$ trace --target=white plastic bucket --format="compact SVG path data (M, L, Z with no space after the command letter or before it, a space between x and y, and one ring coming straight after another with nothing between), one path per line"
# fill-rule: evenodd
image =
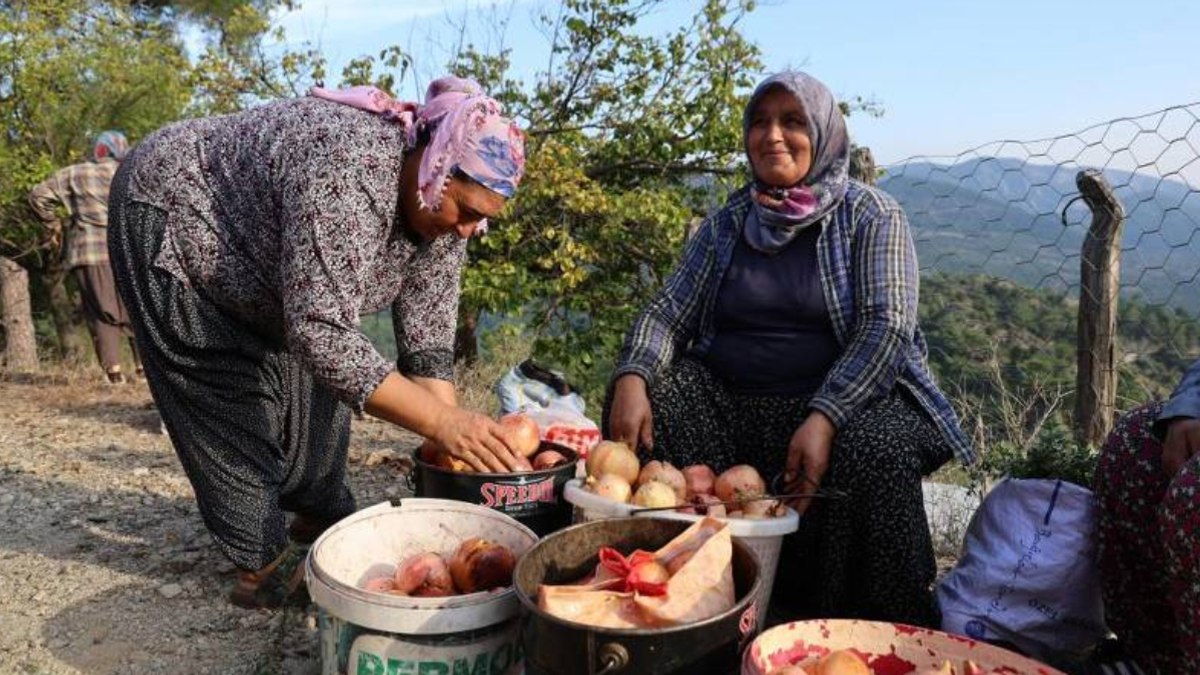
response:
M728 523L731 535L743 542L752 550L758 559L762 583L756 605L758 615L765 621L780 555L783 537L796 531L799 527L799 514L794 510L788 507L785 516L757 519L735 518L722 519ZM637 505L618 502L595 494L584 489L582 479L573 479L564 486L564 498L574 506L575 522L580 522L634 516L662 518L694 522L700 520L703 516L670 511L650 511L640 515Z
M381 503L353 514L332 526L315 542L306 561L306 579L310 595L319 608L319 634L322 675L453 675L457 673L510 675L522 672L519 632L519 602L512 588L439 598L415 598L366 591L358 586L413 552L432 551L450 557L464 539L480 536L508 547L519 557L539 539L533 531L503 513L478 505L449 500L412 498L393 503Z

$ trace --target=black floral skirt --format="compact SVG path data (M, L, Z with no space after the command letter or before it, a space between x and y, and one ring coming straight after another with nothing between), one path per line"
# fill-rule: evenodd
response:
M897 390L859 410L837 433L823 486L846 492L844 499L816 499L803 518L799 532L785 538L772 599L772 612L784 618L855 618L892 621L935 627L940 623L932 591L936 570L929 526L925 513L920 479L952 458L952 449L926 415L906 393ZM738 464L751 464L769 481L784 471L789 440L808 414L806 397L744 395L731 391L698 360L683 357L650 390L655 445L650 458L666 460L680 467L704 462L718 472ZM607 400L603 417L607 424L609 405Z
M320 522L333 522L355 511L355 502L344 476L350 429L350 409L314 378L301 360L249 330L190 287L153 264L164 236L167 214L161 209L128 200L123 172L118 172L110 199L109 249L116 282L130 314L150 390L196 497L200 513L219 547L239 568L259 570L278 557L288 544L286 512L290 511Z

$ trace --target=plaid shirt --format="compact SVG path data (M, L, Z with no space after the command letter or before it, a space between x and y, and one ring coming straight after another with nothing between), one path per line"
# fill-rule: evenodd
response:
M57 234L63 230L59 209L65 210L69 219L64 251L65 262L67 269L87 265L105 265L109 263L107 247L108 199L110 184L119 164L116 160L109 159L101 161L76 164L61 169L31 190L29 200L35 213L53 233Z
M879 190L851 180L845 199L823 222L817 247L821 281L837 339L844 350L808 404L827 415L839 428L870 400L888 394L898 382L916 398L965 465L973 463L977 457L946 397L940 392L927 366L927 347L917 323L918 282L917 259L906 216L894 199ZM734 193L723 208L705 220L685 247L683 259L628 332L614 375L638 374L651 386L680 351L702 357L710 348L715 334L714 313L718 288L729 265L751 204L748 188Z

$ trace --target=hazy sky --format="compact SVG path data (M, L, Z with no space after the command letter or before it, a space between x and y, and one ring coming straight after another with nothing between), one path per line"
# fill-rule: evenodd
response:
M886 111L880 119L854 114L849 123L858 143L871 147L881 165L915 155L950 155L1000 139L1031 140L1065 134L1120 117L1134 116L1200 99L1200 0L929 0L846 0L817 3L804 0L766 0L743 21L743 34L760 46L768 71L799 66L825 81L839 97L874 97ZM307 40L319 45L336 74L348 59L395 43L430 61L444 62L446 46L456 40L452 21L467 15L471 40L484 48L497 42L489 28L492 4L468 0L303 0L302 9L280 18L292 42ZM525 0L497 3L499 13L510 18L503 42L513 48L515 73L528 79L547 64L548 40L534 27L535 11L557 11L557 3ZM701 1L667 0L666 8L650 18L644 30L659 33L688 22Z

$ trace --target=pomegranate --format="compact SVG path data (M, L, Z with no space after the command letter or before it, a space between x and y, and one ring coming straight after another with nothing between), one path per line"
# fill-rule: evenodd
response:
M659 482L648 482L641 485L634 494L632 503L636 505L649 508L672 507L678 504L675 492L671 487Z
M427 440L418 448L417 455L420 460L430 464L436 464L439 452L438 447L431 441Z
M764 480L754 467L747 465L737 465L727 470L718 476L714 485L715 494L721 501L746 500L766 494L766 488Z
M692 496L688 499L688 503L693 505L688 512L715 517L726 517L727 513L726 507L716 496L709 494L697 494Z
M472 537L462 542L450 562L450 572L455 585L460 592L468 594L511 585L513 572L516 562L515 556L506 546L478 537Z
M498 422L502 428L505 442L513 452L523 457L529 457L536 453L540 445L540 430L536 422L526 415L519 413L511 413L500 418Z
M686 481L684 475L670 463L656 460L647 463L641 470L636 482L641 486L651 482L656 482L665 484L675 492L677 504L686 498Z
M430 552L424 552L409 556L398 566L394 576L394 590L399 593L419 597L437 597L453 595L455 590L447 564L440 555Z
M627 444L611 441L601 441L589 451L586 463L586 469L589 476L600 476L604 474L614 474L622 478L632 486L637 480L639 473L639 462L636 455Z
M771 670L767 675L809 675L808 671L796 665L790 665Z
M633 565L628 580L632 584L636 585L653 584L665 584L670 578L671 574L666 566L652 558Z
M622 477L612 474L604 474L597 478L593 476L588 478L585 485L587 490L601 496L618 502L625 503L629 501L632 491L630 484Z
M689 497L696 494L712 494L716 478L712 469L708 465L701 464L685 467L682 471L686 485L686 496Z
M806 664L807 671L813 675L871 675L871 670L863 659L853 649L844 649L834 651L825 656L815 663Z
M458 472L474 472L473 468L466 462L452 456L448 451L442 450L436 451L434 465L447 470Z
M554 450L545 450L534 455L532 462L532 466L534 470L539 470L551 468L564 464L568 461L567 457L560 453Z

